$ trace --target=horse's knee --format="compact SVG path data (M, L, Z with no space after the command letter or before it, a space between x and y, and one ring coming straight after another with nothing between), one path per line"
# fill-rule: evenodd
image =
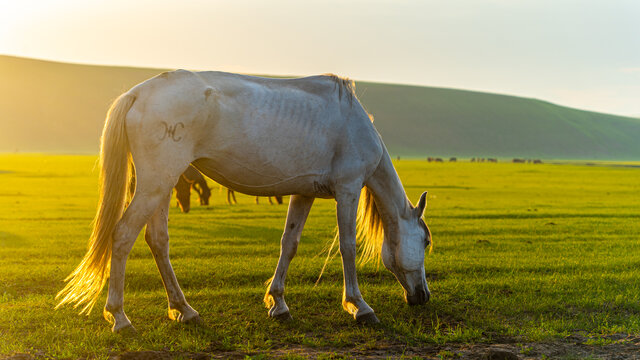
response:
M356 255L356 248L355 244L345 244L341 243L340 246L340 253L343 258L348 259L355 259Z
M282 238L281 243L281 247L283 255L290 261L296 255L298 247L299 241L295 238L285 233Z
M291 259L297 254L298 244L299 244L298 241L292 241L290 245L289 252L289 254L288 254Z

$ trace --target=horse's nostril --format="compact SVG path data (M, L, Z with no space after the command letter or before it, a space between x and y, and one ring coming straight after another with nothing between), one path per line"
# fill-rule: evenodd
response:
M424 288L420 286L416 286L414 289L414 294L412 295L405 295L406 302L410 305L421 305L425 303L425 302L429 300L430 295Z

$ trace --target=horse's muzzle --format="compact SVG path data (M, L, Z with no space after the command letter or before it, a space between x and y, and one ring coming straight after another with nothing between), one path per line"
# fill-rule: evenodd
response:
M429 300L430 296L430 295L429 291L420 286L416 286L414 290L414 294L412 295L405 295L405 299L408 304L412 306L415 305L421 305L425 303Z

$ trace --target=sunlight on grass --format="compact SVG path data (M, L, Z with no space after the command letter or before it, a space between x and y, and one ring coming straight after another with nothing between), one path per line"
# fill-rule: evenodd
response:
M75 267L84 254L97 201L97 173L91 156L0 155L0 317L4 318L0 326L0 354L23 352L66 358L90 357L105 358L108 354L145 349L188 352L234 351L246 354L289 347L374 349L389 343L410 345L484 342L509 336L522 342L563 338L579 330L596 335L640 332L640 244L636 236L640 231L639 168L512 164L432 163L402 160L396 164L410 199L415 202L424 189L430 192L425 216L433 234L435 252L426 258L426 274L432 294L431 302L419 308L404 305L400 286L389 272L370 263L357 271L362 293L383 322L377 328L360 327L341 309L342 273L339 256L330 262L319 286L313 286L325 258L318 254L331 239L335 225L335 206L332 200L316 200L304 231L298 253L290 268L285 297L295 320L284 325L269 320L263 307L264 281L272 275L278 259L280 237L286 214L286 205L270 205L265 201L255 206L253 197L238 195L238 205L230 206L215 186L209 207L194 206L189 214L180 213L172 199L169 227L172 263L189 303L200 312L205 324L194 328L167 320L167 303L162 283L146 243L139 237L128 260L124 307L140 335L132 339L111 333L99 310L82 317L71 307L53 311L55 294L63 285L62 279ZM594 345L605 345L612 341L605 337L589 339ZM104 304L106 294L104 290L98 304Z

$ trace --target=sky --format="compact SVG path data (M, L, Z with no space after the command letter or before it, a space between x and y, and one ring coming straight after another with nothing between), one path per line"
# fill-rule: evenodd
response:
M329 72L360 80L466 89L536 98L567 106L622 115L640 116L640 1L634 0L354 0L235 0L231 1L199 0L0 0L0 54L78 63L226 71L259 74L302 76Z

